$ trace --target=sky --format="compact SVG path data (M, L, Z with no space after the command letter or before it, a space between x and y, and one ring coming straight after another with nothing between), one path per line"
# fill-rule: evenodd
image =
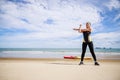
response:
M83 35L82 33L79 33L73 30L73 28L78 28L80 24L82 24L82 28L85 28L85 23L89 21L90 23L91 21L92 33L91 33L93 44L94 42L94 47L99 47L116 48L120 48L120 0L0 0L0 48L81 48L82 41Z

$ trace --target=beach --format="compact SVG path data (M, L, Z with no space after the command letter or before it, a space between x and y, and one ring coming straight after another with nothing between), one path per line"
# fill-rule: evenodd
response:
M92 60L86 60L84 61L84 65L78 65L79 63L79 59L58 59L54 58L44 59L46 58L40 59L36 59L28 58L30 59L24 58L0 58L0 80L120 80L120 60L99 60L100 66L95 66Z

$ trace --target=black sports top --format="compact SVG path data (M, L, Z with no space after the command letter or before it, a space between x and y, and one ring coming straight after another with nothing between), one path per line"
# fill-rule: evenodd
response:
M83 38L84 36L83 42L91 42L91 40L90 36L91 32L87 31L83 32Z

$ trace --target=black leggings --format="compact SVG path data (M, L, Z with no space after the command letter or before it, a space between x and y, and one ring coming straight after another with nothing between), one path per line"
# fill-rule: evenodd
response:
M81 57L81 61L83 61L85 54L87 46L88 45L91 53L94 60L95 62L96 60L96 56L94 52L94 50L93 43L91 42L85 43L87 42L83 42L82 45L82 52Z

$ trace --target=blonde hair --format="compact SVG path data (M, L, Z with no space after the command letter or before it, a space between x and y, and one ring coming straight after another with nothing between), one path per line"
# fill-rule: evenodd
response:
M86 22L86 24L90 24L91 26L91 23L90 22Z

